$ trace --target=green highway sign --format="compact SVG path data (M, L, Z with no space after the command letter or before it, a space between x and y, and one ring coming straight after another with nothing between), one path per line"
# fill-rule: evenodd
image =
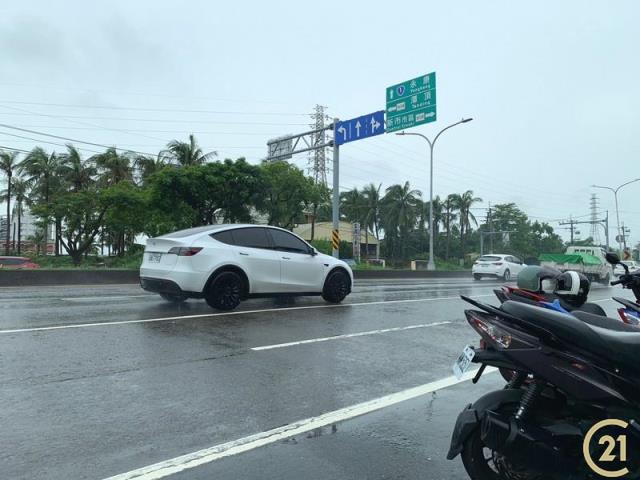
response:
M426 75L412 79L390 87L386 88L386 132L393 132L435 121L437 117L436 108L436 82L435 71Z

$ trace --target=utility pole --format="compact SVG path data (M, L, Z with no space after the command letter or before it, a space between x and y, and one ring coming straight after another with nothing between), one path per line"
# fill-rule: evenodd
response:
M493 232L492 213L491 204L489 201L488 218L489 230ZM490 244L490 253L493 253L493 238L492 234L489 238Z
M570 233L570 244L574 244L574 234L575 226L579 223L570 217L569 221L559 222L560 225L569 225Z
M339 230L339 207L340 203L339 180L339 146L334 139L333 146L333 181L332 204L332 220L333 224L332 239L332 253L335 258L339 258L339 245L340 241ZM334 120L334 126L338 123L340 119L336 118Z

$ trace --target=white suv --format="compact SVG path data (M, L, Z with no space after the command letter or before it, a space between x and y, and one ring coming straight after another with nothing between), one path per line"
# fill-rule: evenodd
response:
M353 282L353 273L346 263L333 257L322 254L299 237L286 230L270 226L254 225L224 224L182 230L147 240L143 262L140 269L140 282L143 289L160 294L165 300L178 303L190 298L204 298L211 307L223 310L232 310L244 299L251 297L287 295L321 295L328 302L339 303L350 293Z
M478 280L485 276L501 278L505 281L509 281L511 278L516 277L523 268L527 266L518 258L514 256L502 254L492 254L479 257L474 263L472 269L473 279Z

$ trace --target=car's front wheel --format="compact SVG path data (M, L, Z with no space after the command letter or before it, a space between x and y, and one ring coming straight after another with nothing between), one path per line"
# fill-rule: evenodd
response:
M350 279L346 272L338 270L329 274L325 282L322 294L323 299L332 303L339 303L346 297L349 292L350 283Z
M205 300L210 307L222 310L233 310L239 305L241 298L243 286L243 280L237 273L228 271L229 272L222 272L215 277L211 283L205 295Z
M161 298L169 302L177 304L185 302L188 298L188 296L184 294L162 293L160 293Z
M482 278L480 274L473 274L473 276L474 280L478 281Z

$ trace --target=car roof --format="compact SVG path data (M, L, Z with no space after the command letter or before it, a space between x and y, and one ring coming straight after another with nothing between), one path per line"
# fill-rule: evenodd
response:
M482 257L495 256L499 257L503 257L510 256L510 254L498 254L493 253L489 254L484 254L480 256Z
M245 224L240 223L236 224L218 224L191 228L168 233L155 238L183 238L203 234L210 234L215 232L219 232L232 229L243 228L255 228L259 227L285 231L291 233L290 231L282 228L270 225L254 224Z

